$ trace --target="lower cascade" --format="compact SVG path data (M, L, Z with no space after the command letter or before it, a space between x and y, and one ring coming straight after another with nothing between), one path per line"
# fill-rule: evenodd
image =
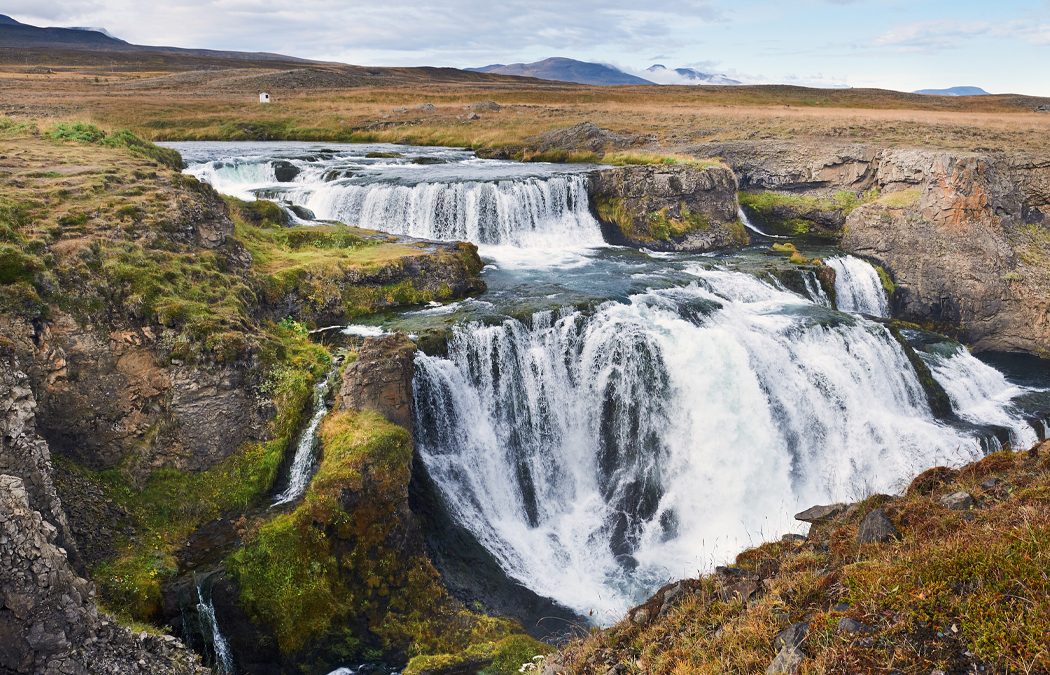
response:
M463 240L484 245L507 245L521 247L593 246L603 244L600 228L589 210L585 176L573 175L486 182L429 182L408 186L383 183L364 185L329 184L296 190L290 197L293 202L309 209L320 218L365 226L393 233L438 240Z
M415 384L416 434L420 455L453 517L520 583L604 624L619 619L625 609L665 582L711 568L744 547L797 528L790 514L814 504L861 498L875 491L892 491L926 466L969 462L983 453L978 438L936 419L904 350L884 326L857 315L843 314L742 273L696 268L692 286L639 293L625 302L607 302L592 310L539 311L527 322L509 318L497 325L470 324L455 327L446 357L418 354ZM961 413L987 424L1011 413L1005 406L984 408L976 403L1000 393L983 390L951 394Z
M836 271L835 289L839 310L864 314L880 317L889 317L889 302L878 271L869 263L853 256L846 255L833 257L824 262Z

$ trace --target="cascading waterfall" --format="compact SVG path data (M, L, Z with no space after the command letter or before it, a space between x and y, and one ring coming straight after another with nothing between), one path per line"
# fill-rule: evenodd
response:
M787 239L788 237L766 233L753 223L742 208L739 208L737 212L738 218L747 229L763 237L774 239Z
M287 488L275 496L272 507L292 502L298 499L305 493L316 465L316 452L318 443L317 431L328 411L328 395L331 387L332 373L329 373L322 381L315 385L313 392L313 414L300 436L289 471Z
M663 582L712 567L743 546L797 528L790 515L803 507L892 489L924 467L970 461L982 453L979 442L935 420L904 351L883 326L857 316L833 315L803 298L741 273L695 269L695 285L634 295L627 303L606 302L591 313L572 310L534 314L530 325L513 319L489 326L478 324L455 327L446 358L419 354L415 391L419 453L454 517L521 583L584 614L593 611L599 621L613 620Z
M206 600L202 582L198 582L196 588L198 600L197 609L199 617L203 620L202 632L210 637L215 659L214 665L219 675L231 675L235 672L232 655L227 642L220 629L210 595Z
M1011 401L1025 392L1025 388L1009 383L1002 373L971 355L965 347L960 345L947 354L919 352L935 378L949 396L955 411L960 417L975 424L999 426L1009 430L1011 446L1017 449L1026 449L1038 442L1039 436L1035 428L1029 425Z
M835 288L838 306L841 311L852 312L881 317L889 317L889 302L878 273L870 263L853 256L846 255L827 259L825 263L834 269L836 273Z
M809 299L815 303L824 307L832 307L831 299L827 295L819 279L815 273L810 271L802 271L802 277L805 289Z
M485 245L504 245L539 248L593 246L603 244L600 226L590 213L585 176L571 175L490 182L428 182L409 186L380 183L364 185L327 184L300 188L288 195L293 202L309 209L319 217L421 238L444 240L463 240Z

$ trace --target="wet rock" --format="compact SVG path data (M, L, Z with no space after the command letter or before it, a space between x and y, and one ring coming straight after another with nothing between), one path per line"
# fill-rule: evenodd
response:
M275 178L278 182L293 182L302 170L299 167L287 161L281 160L273 162L273 167Z
M828 522L845 513L848 507L846 504L838 503L829 505L819 505L811 507L799 513L795 514L794 518L799 521L806 522L813 524L819 524Z
M800 650L785 645L777 654L766 670L766 675L789 675L797 672L803 661L804 657Z
M944 496L939 500L941 505L949 509L963 511L972 509L976 505L975 501L971 495L964 491L959 491Z
M876 508L867 514L861 522L857 537L857 544L883 543L902 538L899 531L882 508Z
M288 208L300 219L309 221L316 220L316 216L313 211L300 205L289 205Z
M874 632L874 628L857 620L847 617L842 617L837 624L837 629L839 633L860 634L866 634Z

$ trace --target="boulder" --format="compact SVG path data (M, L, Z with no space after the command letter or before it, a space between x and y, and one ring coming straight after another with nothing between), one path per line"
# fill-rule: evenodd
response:
M788 646L784 646L779 652L767 668L766 675L788 675L796 673L802 664L804 656L799 649Z
M773 645L775 649L782 649L786 647L800 650L809 633L809 623L804 621L791 624L779 633L774 639Z
M858 544L883 543L902 538L899 531L882 508L876 508L869 512L861 522L857 537Z
M964 491L959 491L944 496L939 500L941 505L952 510L968 510L974 508L975 504L974 498L968 493Z
M275 179L279 182L292 182L300 173L302 169L288 161L282 160L272 162Z
M838 503L827 505L817 505L809 508L799 513L795 514L794 518L799 521L806 522L813 524L819 524L828 522L845 513L848 507L846 504Z

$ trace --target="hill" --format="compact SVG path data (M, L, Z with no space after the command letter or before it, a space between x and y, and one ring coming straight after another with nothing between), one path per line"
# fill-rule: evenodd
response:
M479 72L528 77L540 79L601 86L620 85L643 85L654 84L648 80L629 74L609 65L581 61L560 57L554 57L531 63L497 64L467 70Z
M986 96L991 94L981 88L973 86L957 86L955 87L940 89L924 89L918 90L912 93L926 95L955 96Z

